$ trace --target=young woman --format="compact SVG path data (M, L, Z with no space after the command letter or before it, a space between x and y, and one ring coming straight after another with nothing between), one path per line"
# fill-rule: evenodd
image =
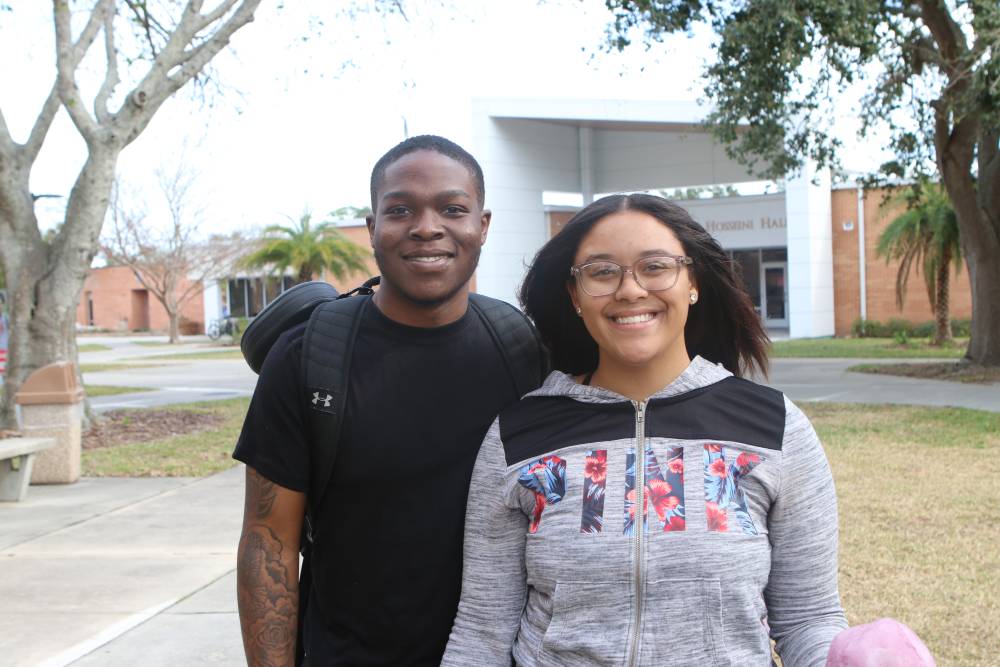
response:
M824 664L831 641L846 625L837 590L837 509L832 478L818 438L804 414L779 392L742 378L754 370L766 371L767 335L730 261L715 240L680 207L653 195L615 195L590 204L538 253L522 287L521 300L551 351L555 370L542 387L499 415L482 445L472 478L466 522L464 576L460 607L442 664L459 666L558 665L772 665L771 638L786 667Z

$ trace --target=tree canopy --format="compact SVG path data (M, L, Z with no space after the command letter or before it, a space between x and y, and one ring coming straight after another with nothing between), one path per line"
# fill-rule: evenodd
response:
M338 279L342 279L350 272L364 272L368 270L363 260L369 255L364 248L352 242L337 230L335 223L326 221L314 226L309 213L303 213L294 225L272 225L267 227L257 249L242 260L241 265L248 267L270 269L280 274L291 268L295 273L299 282L312 280L326 269Z

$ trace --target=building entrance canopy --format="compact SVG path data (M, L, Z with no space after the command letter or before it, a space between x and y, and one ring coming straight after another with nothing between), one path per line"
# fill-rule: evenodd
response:
M544 191L579 192L587 204L595 194L754 181L759 179L729 157L704 126L705 108L692 103L591 100L526 100L490 99L473 102L473 151L486 173L486 204L493 212L493 221L477 274L478 291L516 304L516 291L526 267L549 234L542 197ZM807 167L801 174L788 179L784 195L771 196L767 202L757 197L685 202L697 221L717 223L714 233L726 249L777 245L787 249L787 324L791 337L832 336L834 328L829 174ZM743 233L742 242L731 235ZM727 246L726 236L735 239Z

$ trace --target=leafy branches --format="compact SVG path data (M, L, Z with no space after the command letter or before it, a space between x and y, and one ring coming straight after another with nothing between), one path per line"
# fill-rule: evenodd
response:
M258 249L243 259L241 265L250 268L269 268L278 273L283 273L290 268L295 271L299 282L312 280L326 269L337 278L342 279L350 272L368 272L364 260L369 255L365 249L352 242L339 232L332 221L313 225L310 213L303 213L297 222L292 226L272 225L266 228Z

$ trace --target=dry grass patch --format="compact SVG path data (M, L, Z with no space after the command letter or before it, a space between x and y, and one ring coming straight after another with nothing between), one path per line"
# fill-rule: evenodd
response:
M804 406L824 442L836 482L840 513L840 582L842 599L852 625L889 615L907 623L925 640L940 665L1000 665L1000 595L1000 414L949 408L808 404Z
M849 367L849 371L951 381L969 383L979 383L983 384L1000 383L1000 368L982 366L966 362L945 362L939 363L861 364Z
M83 474L89 476L203 476L224 470L236 464L231 457L250 398L239 398L179 405L168 409L116 411L115 419L101 425L99 429L106 432L91 435L82 458Z

